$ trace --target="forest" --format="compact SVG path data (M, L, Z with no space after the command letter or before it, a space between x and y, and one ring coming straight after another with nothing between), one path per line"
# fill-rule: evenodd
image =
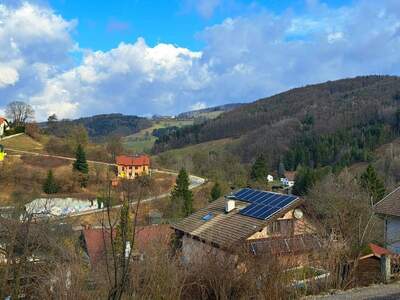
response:
M350 79L346 79L298 88L242 106L224 114L215 119L206 121L202 123L172 131L169 135L163 135L156 142L152 152L157 153L190 145L226 138L230 138L234 140L227 148L229 152L238 156L243 163L250 163L259 153L264 153L270 164L277 165L281 157L291 148L294 143L305 143L305 140L318 139L323 136L329 140L334 135L340 135L339 131L350 130L354 136L361 132L360 128L364 126L379 123L383 125L396 126L396 113L399 106L400 94L400 78L392 76L365 76ZM288 165L289 169L296 167Z

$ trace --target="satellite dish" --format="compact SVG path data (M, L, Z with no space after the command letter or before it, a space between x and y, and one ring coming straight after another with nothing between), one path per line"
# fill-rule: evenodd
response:
M302 219L303 217L303 211L300 209L295 209L293 213L294 218L297 219Z

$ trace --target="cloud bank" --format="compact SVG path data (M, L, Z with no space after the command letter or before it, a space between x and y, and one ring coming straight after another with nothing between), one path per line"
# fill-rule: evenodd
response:
M393 0L381 1L356 1L352 5L334 9L317 1L307 1L307 9L299 15L291 10L278 15L265 10L254 11L240 17L225 19L222 23L206 28L197 35L207 45L199 52L175 45L162 43L151 48L142 37L134 43L121 43L115 48L105 52L94 49L80 49L72 37L77 22L55 14L51 9L28 3L15 6L0 5L0 89L0 109L13 100L21 100L31 103L37 111L37 117L40 121L55 112L59 117L76 117L100 113L119 112L144 115L159 114L173 114L192 108L198 108L232 102L252 101L297 86L345 77L372 74L400 74L400 2ZM205 17L211 13L219 1L212 1L209 7L203 0ZM82 57L76 64L73 57Z

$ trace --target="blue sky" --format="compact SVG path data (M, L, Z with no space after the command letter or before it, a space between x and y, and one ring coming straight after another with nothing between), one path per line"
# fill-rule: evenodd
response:
M324 0L167 0L159 1L137 0L100 1L55 0L0 0L0 105L0 115L9 101L19 100L30 103L35 108L37 120L42 120L54 112L61 118L73 118L95 114L116 112L149 116L153 114L174 114L184 111L235 102L248 102L299 86L354 76L374 74L399 75L400 69L400 1L396 0Z
M118 46L121 41L128 42L135 42L137 38L144 37L150 46L154 46L159 43L172 43L199 51L205 45L196 35L206 27L223 22L228 17L232 18L251 13L263 9L279 14L287 11L304 12L305 2L301 0L271 0L251 1L247 0L239 1L208 1L215 2L215 6L211 4L209 9L202 9L196 6L196 1L168 0L151 1L147 0L91 1L65 0L51 0L47 4L66 19L75 19L79 21L76 30L73 35L82 47L106 51ZM332 7L339 7L351 2L348 0L331 0L323 2Z

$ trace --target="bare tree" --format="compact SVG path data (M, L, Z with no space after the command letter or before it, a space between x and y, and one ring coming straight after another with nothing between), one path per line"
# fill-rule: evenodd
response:
M139 208L142 199L151 193L151 188L150 179L144 175L134 180L127 180L120 182L120 199L115 199L110 183L102 199L105 203L105 215L102 221L103 239L105 250L105 257L104 261L108 286L108 294L107 298L111 300L121 299L127 291L127 286L131 283L134 254L133 248L135 244L135 240L137 229ZM119 209L112 209L112 203L121 200L121 205Z
M333 274L337 274L337 281L333 284L337 287L346 287L354 282L354 271L357 267L357 263L367 243L376 239L376 223L378 220L374 215L371 205L369 195L358 183L357 178L346 169L339 175L329 175L309 192L308 200L311 204L318 222L322 225L318 226L321 239L326 246L326 256L323 261L327 262ZM352 268L348 268L351 264Z
M27 121L34 119L34 110L31 105L21 101L16 101L9 103L6 107L6 116L10 119L12 120L12 124L15 126L23 126L25 125Z

